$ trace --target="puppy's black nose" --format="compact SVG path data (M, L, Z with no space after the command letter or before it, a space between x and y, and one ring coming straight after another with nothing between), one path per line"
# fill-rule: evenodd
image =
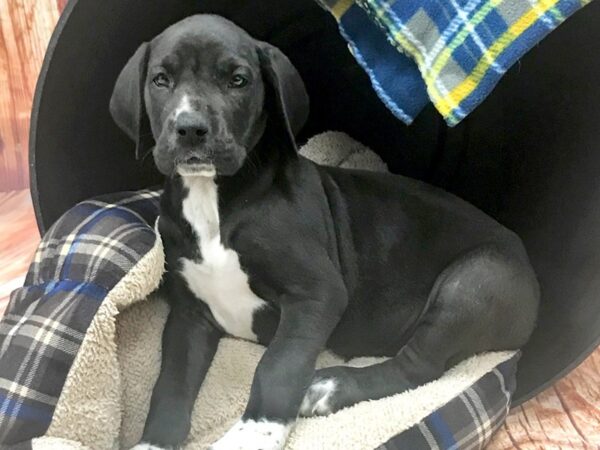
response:
M198 113L189 113L181 113L176 120L175 129L178 136L177 137L179 143L185 146L195 146L202 142L208 132L208 124L202 115Z

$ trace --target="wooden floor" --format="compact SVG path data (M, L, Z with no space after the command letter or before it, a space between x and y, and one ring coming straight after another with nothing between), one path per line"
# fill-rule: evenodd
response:
M28 188L28 160L27 156L29 123L32 99L39 71L49 39L60 14L64 1L58 0L0 0L0 191L6 191L24 189Z
M3 314L10 292L23 284L24 276L40 239L36 225L29 193L27 190L14 192L0 192L0 316Z
M5 308L10 291L20 286L39 239L28 192L27 153L27 141L31 100L38 72L49 37L66 0L0 0L0 318ZM600 449L600 348L574 372L551 388L524 405L513 410L506 423L496 436L491 446L493 450L506 449Z

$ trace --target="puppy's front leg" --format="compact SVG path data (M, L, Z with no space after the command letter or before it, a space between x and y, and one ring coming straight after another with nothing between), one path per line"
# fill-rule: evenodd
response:
M177 448L187 438L190 428L191 415L199 390L216 352L222 333L209 318L207 307L179 285L179 289L169 288L171 308L163 334L161 371L153 392L150 408L143 435L142 442L136 449L167 448Z
M287 294L282 303L280 324L274 337L258 365L253 381L249 402L241 420L235 424L227 434L211 447L212 450L277 450L283 448L290 430L297 416L306 389L314 373L316 358L323 349L331 333L337 324L347 303L347 293L337 273L318 288L311 287L308 291Z

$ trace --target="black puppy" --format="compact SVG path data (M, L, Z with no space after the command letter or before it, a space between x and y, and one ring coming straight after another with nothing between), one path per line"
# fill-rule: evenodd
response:
M242 418L213 448L218 449L281 449L297 415L329 414L356 402L388 396L436 379L450 366L471 355L490 350L519 349L534 329L540 292L520 238L475 208L442 190L402 176L320 167L297 155L294 136L308 117L308 97L296 69L278 49L256 40L230 22L217 16L199 15L181 21L138 49L119 77L110 107L116 122L137 142L139 154L152 147L157 168L167 177L158 226L165 245L168 272L164 284L172 308L163 335L163 366L155 388L141 448L179 446L188 436L193 405L222 335L228 334L269 345L255 373L247 408ZM393 357L386 362L361 369L338 367L315 371L316 357L325 347L346 358L368 355Z

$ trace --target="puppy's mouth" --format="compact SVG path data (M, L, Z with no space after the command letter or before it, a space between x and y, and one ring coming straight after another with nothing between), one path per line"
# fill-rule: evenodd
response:
M161 173L167 176L204 177L229 176L233 175L242 167L246 152L244 147L230 140L214 140L201 146L182 148L170 140L164 132L159 139L153 153L156 166Z
M202 163L186 162L188 163L179 164L176 169L178 174L183 177L215 177L217 172L216 168L214 164L206 163Z

